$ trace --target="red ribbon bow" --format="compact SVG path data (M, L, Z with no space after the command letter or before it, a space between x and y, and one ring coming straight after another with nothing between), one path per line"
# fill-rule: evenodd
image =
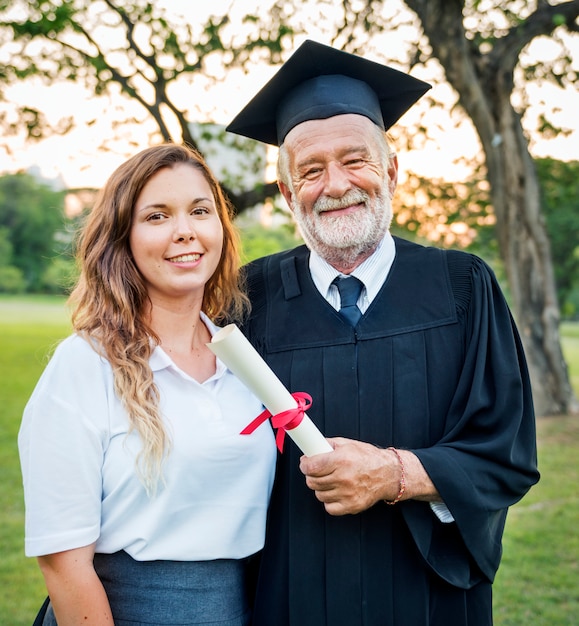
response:
M291 394L297 403L297 407L283 411L273 416L270 411L266 409L259 415L246 427L241 432L241 434L251 434L264 422L271 417L272 425L277 430L276 435L276 444L280 452L283 452L283 445L286 430L291 430L297 427L303 420L306 409L310 407L312 403L312 399L309 394L302 392L298 392Z

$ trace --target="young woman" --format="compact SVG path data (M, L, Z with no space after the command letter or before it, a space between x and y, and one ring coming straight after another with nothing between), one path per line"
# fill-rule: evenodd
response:
M37 556L51 600L43 624L116 624L200 624L239 626L249 623L248 577L249 559L263 547L266 512L275 465L275 444L270 429L259 429L249 438L238 434L262 409L259 402L206 347L220 319L243 314L247 300L239 285L237 239L230 217L230 209L215 179L199 154L179 145L166 144L144 150L119 167L107 182L86 222L79 244L80 279L72 294L74 334L59 345L25 408L19 439L26 507L26 555Z

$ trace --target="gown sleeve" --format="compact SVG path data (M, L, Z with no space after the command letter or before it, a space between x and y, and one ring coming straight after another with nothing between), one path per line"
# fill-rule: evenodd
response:
M464 359L458 383L446 416L438 416L448 424L444 435L434 446L414 450L456 521L455 529L447 528L433 517L427 518L421 513L418 502L409 501L402 507L404 516L420 551L436 572L450 582L465 589L473 585L472 572L479 570L492 582L501 558L501 541L508 507L519 501L532 485L538 481L535 422L530 383L521 341L510 312L493 273L481 259L460 253L449 253L448 265L459 321L463 325ZM456 529L471 561L479 567L474 568L464 560L464 550L457 550Z

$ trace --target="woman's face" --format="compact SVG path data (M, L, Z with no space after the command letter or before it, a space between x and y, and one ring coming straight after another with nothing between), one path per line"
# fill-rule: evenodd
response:
M153 304L165 301L203 298L204 287L217 268L220 261L223 245L223 230L211 189L202 172L190 165L179 163L174 166L161 169L148 180L137 199L134 208L129 242L134 261L147 286L148 294Z

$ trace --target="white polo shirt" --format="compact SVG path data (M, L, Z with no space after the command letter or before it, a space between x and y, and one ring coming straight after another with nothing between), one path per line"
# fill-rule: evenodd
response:
M160 409L172 447L163 465L165 483L160 483L156 495L149 498L135 470L135 459L141 445L138 433L129 433L128 417L114 391L112 370L108 361L97 354L85 340L74 334L60 344L38 383L24 411L19 440L26 509L25 553L29 556L43 555L96 543L96 552L109 553L124 550L137 560L204 560L245 557L263 548L266 512L273 481L276 451L272 428L262 427L249 436L238 434L262 409L261 404L218 359L216 374L201 384L178 368L159 346L149 360L160 395ZM217 328L202 316L213 335Z

